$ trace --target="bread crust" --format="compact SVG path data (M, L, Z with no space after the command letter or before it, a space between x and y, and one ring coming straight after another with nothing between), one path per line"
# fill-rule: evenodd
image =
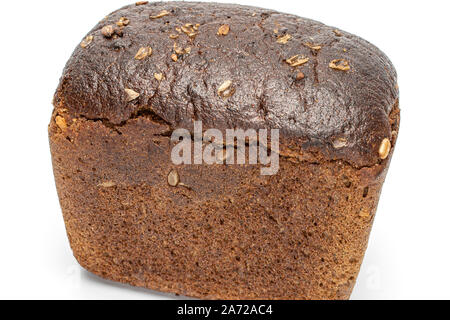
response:
M259 8L225 4L185 2L158 2L139 6L131 5L110 14L88 33L87 37L93 37L86 47L78 46L66 66L55 99L55 105L62 105L76 117L107 120L113 125L120 125L144 111L152 112L172 127L192 128L193 120L202 120L205 129L254 128L279 128L282 144L307 156L309 152L318 153L326 160L342 159L357 167L370 166L379 162L378 149L383 139L391 137L388 116L398 99L397 79L395 70L388 58L377 48L359 37L312 20ZM106 26L114 26L124 17L130 21L120 29L122 36L105 37L101 30ZM225 81L232 81L235 93L226 99L216 93ZM144 59L135 59L139 49L152 47L152 54ZM309 60L300 67L288 62L295 55ZM338 65L347 60L350 70L344 71L330 67L332 62ZM344 148L333 147L335 140L343 138L347 141ZM130 102L126 89L131 89L140 96ZM230 29L226 36L217 34L222 25L227 25ZM169 14L157 19L151 19L165 10ZM188 35L181 30L194 31L195 36ZM298 72L303 72L305 78L297 80ZM155 78L155 74L163 75L161 81Z
M150 289L206 299L348 299L353 289L366 248L382 187L397 139L400 118L395 70L384 54L362 39L311 20L258 8L220 4L170 2L128 6L111 14L95 27L69 60L56 93L49 134L55 180L69 240L75 257L82 267L104 278ZM202 120L204 129L257 128L280 129L280 169L275 176L261 176L259 165L173 165L170 157L173 146L169 135L177 128L192 129L193 120ZM187 24L198 25L195 37L180 33L176 39L170 36L176 28ZM385 138L393 145L385 160L380 158L379 148ZM310 59L298 67L292 67L286 60L298 54ZM227 80L232 81L233 93L224 99L220 86ZM182 184L169 186L167 176L175 169ZM105 27L126 19L130 21L117 30ZM346 66L335 59L349 61L350 70L338 70ZM190 53L177 54L188 47Z

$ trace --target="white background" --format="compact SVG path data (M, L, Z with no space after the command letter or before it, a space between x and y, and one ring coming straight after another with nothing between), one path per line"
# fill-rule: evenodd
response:
M448 1L330 1L234 0L243 4L256 5L311 18L356 34L375 44L390 57L397 69L401 94L402 123L397 147L381 198L368 250L352 299L450 299L450 269L449 149L450 109L450 29ZM64 65L73 50L87 32L108 13L129 3L121 0L87 1L22 1L2 2L0 42L0 114L1 164L2 172L0 180L0 298L7 299L21 298L92 299L150 299L173 298L171 296L111 283L91 275L80 268L71 254L53 180L47 134L47 127L52 109L51 101Z

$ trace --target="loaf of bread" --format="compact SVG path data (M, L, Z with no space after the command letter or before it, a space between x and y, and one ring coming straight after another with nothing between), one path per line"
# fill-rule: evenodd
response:
M356 36L311 20L260 8L225 4L185 2L138 2L110 14L88 33L75 50L65 68L54 98L54 109L49 127L50 143L55 179L69 240L75 257L83 268L103 278L160 291L207 299L349 299L363 259L381 190L396 141L399 123L397 74L387 57L376 47ZM278 170L272 174L262 175L264 164L174 163L171 154L176 143L172 136L178 128L194 133L195 123L202 123L202 132L213 128L225 134L227 129L278 129L280 150L269 151L279 157Z

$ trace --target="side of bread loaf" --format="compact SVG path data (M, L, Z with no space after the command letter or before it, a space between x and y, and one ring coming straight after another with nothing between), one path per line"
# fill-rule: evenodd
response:
M310 20L262 9L233 5L170 2L132 5L114 12L91 31L76 50L67 65L55 96L55 107L49 127L50 144L56 183L68 235L75 257L84 268L102 277L137 286L194 297L216 299L346 299L350 296L365 252L379 197L396 141L399 123L398 94L395 71L388 59L376 48L360 38ZM261 176L260 165L174 165L171 160L171 133L178 128L192 129L193 121L202 121L204 129L267 128L280 130L280 169L275 176ZM177 172L178 183L168 184L170 172ZM220 87L227 82L229 90L225 97Z

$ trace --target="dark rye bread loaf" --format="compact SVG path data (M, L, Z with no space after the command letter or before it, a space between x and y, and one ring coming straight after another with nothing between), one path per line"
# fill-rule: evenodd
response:
M348 299L355 283L367 244L379 197L395 144L399 123L398 94L395 70L386 56L373 45L353 35L308 19L258 8L235 5L186 2L142 2L125 7L109 15L93 29L76 49L66 66L54 99L54 108L49 133L55 178L70 243L76 258L84 268L104 278L161 291L202 298L245 299ZM280 167L277 175L261 176L260 165L174 165L171 160L171 134L177 127L192 130L194 121L202 121L203 129L280 129Z

